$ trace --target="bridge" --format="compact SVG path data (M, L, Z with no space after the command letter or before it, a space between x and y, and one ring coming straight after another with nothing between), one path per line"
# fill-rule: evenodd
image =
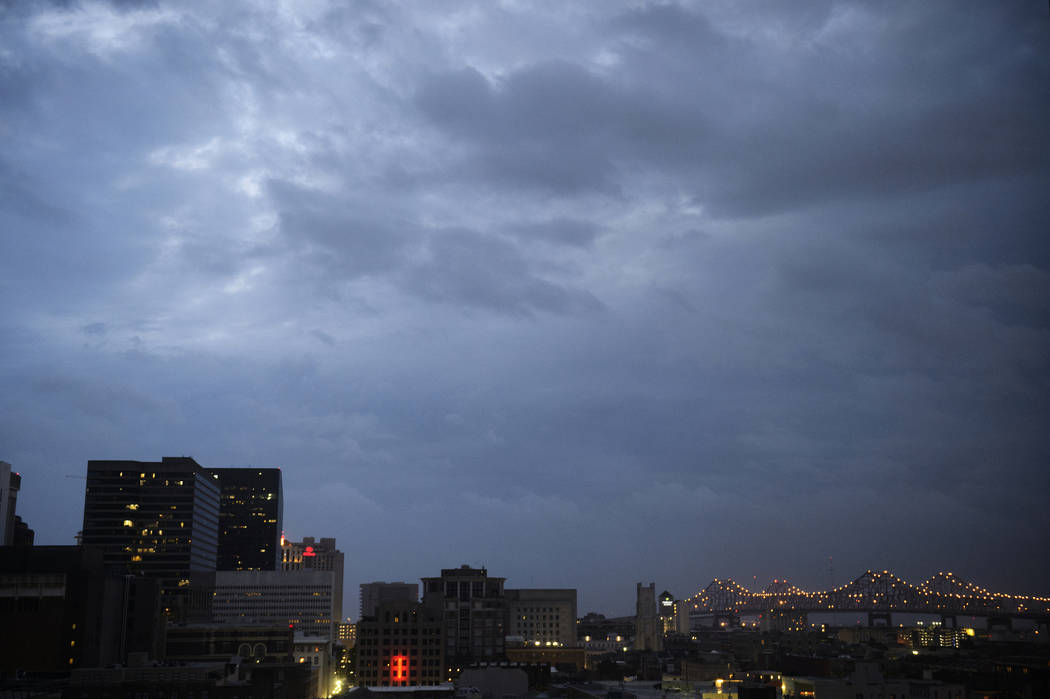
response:
M806 591L783 580L776 579L763 591L754 593L731 579L712 581L705 589L685 600L691 617L706 616L729 621L744 615L801 615L820 612L849 612L868 613L869 625L881 619L889 626L891 613L913 613L939 615L953 626L957 616L987 616L990 623L1025 618L1046 622L1050 617L1050 597L1016 595L994 592L959 579L949 572L940 572L919 585L912 585L890 572L869 570L850 583L825 591Z

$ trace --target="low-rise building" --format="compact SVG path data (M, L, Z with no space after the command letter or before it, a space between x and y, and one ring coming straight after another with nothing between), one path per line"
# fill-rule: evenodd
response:
M316 675L316 686L320 697L328 697L332 691L334 685L333 646L330 641L308 636L296 635L294 639L293 656L295 662L308 665Z
M507 619L505 628L508 637L518 638L526 645L537 647L575 646L577 642L576 626L577 594L576 589L506 589Z
M358 684L374 687L432 686L442 684L448 677L442 639L443 623L440 615L418 603L408 602L388 602L378 606L375 616L359 620L357 626L357 664L356 673Z
M244 626L221 624L179 624L168 626L166 637L166 660L198 663L219 662L229 662L234 658L257 663L288 663L293 661L293 630L286 625L254 626Z

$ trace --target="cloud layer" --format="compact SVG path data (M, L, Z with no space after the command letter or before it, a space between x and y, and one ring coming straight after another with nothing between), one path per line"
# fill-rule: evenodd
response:
M714 577L788 577L804 586L825 586L830 555L841 578L878 566L917 579L944 568L996 590L1045 592L1050 399L1050 268L1047 253L1050 179L1045 8L983 3L743 3L339 3L59 3L10 6L0 22L0 331L0 454L25 476L20 509L43 543L70 543L81 519L83 467L88 459L192 454L205 465L281 465L285 476L288 535L336 536L347 555L349 614L358 581L417 578L460 563L484 564L514 585L578 586L583 611L628 612L635 580L653 580L683 597Z

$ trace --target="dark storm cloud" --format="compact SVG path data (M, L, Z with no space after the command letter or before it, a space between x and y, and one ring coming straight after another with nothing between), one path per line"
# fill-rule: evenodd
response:
M518 585L579 586L582 609L626 613L634 580L653 580L683 596L716 576L789 576L806 587L823 585L829 554L843 577L881 566L915 579L951 567L990 587L1045 593L1046 561L1024 553L1043 547L1050 405L1050 278L1046 241L1050 177L1045 8L987 3L679 3L551 4L542 12L512 4L320 3L265 12L245 4L77 3L14 6L0 30L0 290L5 312L0 330L0 442L25 478L19 505L43 542L67 542L80 525L78 480L87 459L193 454L205 465L280 465L286 476L286 524L292 535L336 536L355 563L347 585L370 579L409 579L465 562L480 563Z
M571 313L599 310L603 304L589 292L559 285L539 277L530 271L524 257L511 242L465 230L434 231L429 240L427 261L411 269L405 283L407 287L424 298L450 304L482 308L519 315L530 315L536 311Z
M619 191L616 174L638 168L671 167L693 182L698 202L726 215L766 214L841 198L868 198L929 190L946 185L1000 176L1045 175L1050 154L1050 138L1040 124L1045 100L1028 86L1050 78L1039 48L1042 35L993 10L978 31L973 17L939 6L921 11L921 20L902 18L864 36L871 49L850 54L817 46L790 56L785 66L769 65L785 59L781 52L744 39L729 40L715 33L703 16L675 5L657 5L631 11L612 24L623 34L624 69L597 73L568 62L543 62L517 69L494 85L472 67L426 79L417 94L417 106L439 127L481 148L456 171L471 170L486 181L531 185L564 193L590 189L612 195Z

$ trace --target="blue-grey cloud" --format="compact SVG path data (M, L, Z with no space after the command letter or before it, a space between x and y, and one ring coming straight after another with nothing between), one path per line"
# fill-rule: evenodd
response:
M19 507L42 543L69 543L80 521L85 460L191 454L207 465L281 465L287 486L286 526L292 535L337 536L348 554L348 600L361 580L414 578L462 562L482 563L517 585L579 586L583 609L629 611L633 581L651 579L681 595L717 576L788 576L805 586L823 585L829 554L843 575L880 565L915 578L949 567L990 587L1045 593L1044 541L1050 397L1050 273L1045 246L1050 176L1045 8L987 3L678 3L524 6L320 2L268 13L246 3L84 2L11 4L0 32L0 444L24 477Z

